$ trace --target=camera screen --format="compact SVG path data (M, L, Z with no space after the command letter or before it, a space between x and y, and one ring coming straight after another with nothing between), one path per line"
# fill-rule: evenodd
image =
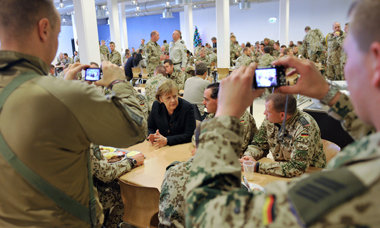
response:
M277 86L277 83L276 68L268 68L264 69L256 69L255 72L255 77L256 83L258 88L275 87Z
M100 69L98 68L88 68L87 70L86 68L85 75L85 80L88 81L96 81L100 80Z

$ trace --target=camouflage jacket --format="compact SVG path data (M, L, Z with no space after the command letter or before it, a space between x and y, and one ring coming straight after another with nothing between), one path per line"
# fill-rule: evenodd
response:
M243 115L240 118L240 123L242 127L241 137L242 135L241 153L238 155L241 156L243 152L247 149L248 145L250 144L254 137L258 132L258 131L255 120L251 114L247 111L245 111ZM208 114L205 118L205 120L209 120L213 118L215 114Z
M236 68L239 68L241 66L247 66L254 61L253 60L253 59L245 54L242 54L241 56L237 58L236 63Z
M167 44L164 44L160 47L165 47L165 52L169 52L169 44L165 43Z
M365 123L359 119L350 100L348 96L342 93L339 99L335 104L335 105L331 107L329 111L329 115L336 119L340 121L343 128L350 134L353 139L358 140L364 136L372 134L376 132L375 128Z
M377 226L380 222L380 198L377 194L380 190L380 179L379 162L380 150L378 146L380 142L380 133L367 137L351 146L345 148L329 165L331 170L304 175L289 182L277 181L265 186L265 192L245 192L240 189L241 183L241 168L238 159L238 149L241 142L239 120L233 117L221 116L201 124L200 142L190 170L190 176L186 185L185 199L186 203L186 227L313 227L366 227Z
M334 36L334 34L333 33L329 33L326 38L327 42L327 62L331 64L340 64L340 58L342 50L343 42L343 35L338 36Z
M235 44L231 42L230 45L230 57L231 59L235 59L239 56L240 50L240 46L237 44Z
M189 171L193 160L192 158L185 162L175 164L175 163L167 167L167 169L161 189L160 197L159 212L158 216L159 220L159 227L184 227L185 221L185 217L184 213L185 209L185 198L184 200L185 184L187 183L189 176Z
M302 46L302 49L300 53L305 56L307 55L309 57L319 51L323 51L324 47L323 48L324 37L322 33L319 29L315 29L311 30L305 35Z
M205 63L208 67L210 67L211 61L209 57L209 55L205 55L204 57L199 56L197 57L195 62L197 63L201 62Z
M100 54L106 59L104 60L108 60L109 52L110 54L108 47L105 45L101 45L100 48Z
M183 72L179 70L176 70L174 67L173 72L171 75L168 75L168 79L169 78L176 82L177 85L179 90L183 90L184 88L184 83L185 77L184 72Z
M117 65L120 66L122 65L121 58L121 56L119 52L115 50L114 51L110 53L109 57L109 61L112 63Z
M274 124L265 119L258 132L249 146L244 155L250 156L257 160L267 156L268 153L271 152L275 161L274 163L260 163L259 166L258 172L266 174L289 177L299 176L304 173L306 169L310 166L321 168L326 167L326 158L323 149L319 127L314 119L307 113L298 110L291 118L286 121L286 130L283 137L279 137L279 133L281 126L280 124Z
M160 64L160 60L161 52L160 47L156 42L152 42L150 39L145 46L145 53L147 57L147 62L148 66L150 64L158 65Z
M149 112L151 110L153 102L156 100L156 93L158 88L164 81L169 79L161 74L158 74L148 79L146 83L145 90L146 101L148 108Z
M259 57L258 58L258 66L261 67L270 67L272 62L276 59L275 58L269 54L267 53L265 53L265 54Z

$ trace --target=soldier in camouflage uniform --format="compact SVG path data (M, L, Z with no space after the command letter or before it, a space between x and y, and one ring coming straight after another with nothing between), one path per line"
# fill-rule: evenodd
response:
M262 124L258 132L255 136L251 144L245 152L242 161L247 160L258 160L267 156L270 150L276 163L259 163L257 172L265 174L288 177L298 176L304 173L309 166L320 168L326 167L326 158L323 149L319 127L314 119L308 114L297 109L296 100L292 95L288 95L288 114L284 130L279 125L281 124L285 109L286 95L280 94L272 94L267 97L265 106L266 108L264 113L267 117Z
M280 44L277 42L275 42L273 46L272 56L276 58L279 58L280 52Z
M111 52L109 55L109 60L110 62L119 66L123 65L122 64L121 60L121 56L119 52L115 49L115 44L114 42L110 42L110 46Z
M112 163L108 163L107 159L104 158L98 146L92 144L90 152L91 166L94 178L94 185L98 191L99 199L103 207L103 210L106 215L103 227L117 227L123 220L122 218L124 214L124 207L120 192L120 187L118 183L118 178L131 170L135 167L143 164L144 160L144 155L142 154L135 155L132 159L126 159L118 162ZM135 160L136 162L132 161Z
M324 61L323 57L324 45L323 46L324 41L324 37L322 33L319 29L315 29L311 30L311 29L308 25L305 29L306 34L303 41L302 46L302 50L301 54L309 59L314 62L316 62L323 63Z
M169 53L169 45L165 39L163 42L163 45L160 47L164 47L164 51L168 53Z
M149 113L151 110L153 102L156 100L156 93L158 88L162 83L168 79L165 75L166 75L166 71L164 66L162 65L160 65L156 67L155 71L154 76L148 79L146 83L145 90L146 101L148 107Z
M251 142L258 131L255 120L251 114L247 111L246 110L240 118L240 125L241 123L243 129L241 135L243 139L242 141L241 148L239 156L241 156ZM203 103L205 106L207 110L208 114L205 118L205 120L209 120L213 118L214 118L216 111L217 113L218 103L218 99L219 83L215 83L208 85L204 92L204 99Z
M200 142L190 170L191 175L186 186L186 226L191 227L216 227L221 226L240 227L376 227L380 222L380 172L378 168L380 159L380 119L378 118L379 106L373 106L373 100L380 97L379 83L371 82L370 78L379 73L379 69L371 70L372 66L379 63L379 58L368 59L367 56L379 51L379 29L377 25L380 20L380 2L375 0L356 1L351 11L351 30L345 43L349 61L346 68L346 76L355 109L362 120L376 127L377 132L364 137L343 149L328 165L328 170L303 176L290 182L275 182L265 187L265 194L246 193L239 191L241 172L237 161L236 148L239 142L239 126L237 118L257 94L253 93L249 100L246 96L250 90L251 76L253 69L236 73L225 79L219 104L225 108L216 118L201 124ZM350 126L351 135L364 136L360 121L351 117L352 124L347 116L356 116L347 103L347 99L338 92L338 88L328 84L311 62L294 58L279 59L275 64L295 68L301 76L294 87L279 87L279 92L299 94L320 99L324 103L330 105L337 116L343 117L343 125ZM247 100L245 104L235 104L235 100L243 100L243 96ZM225 184L226 180L234 181L234 184ZM363 58L369 61L368 65L362 63ZM233 103L235 108L228 109ZM215 157L224 158L216 160Z
M206 64L209 68L211 64L211 62L209 56L207 53L207 52L205 47L203 47L199 50L199 54L196 59L196 63L202 62Z
M271 49L270 47L266 47L265 46L264 51L265 54L259 57L258 58L258 65L260 68L269 67L271 66L271 64L275 59L274 57L270 55L270 51Z
M247 66L254 61L253 60L251 57L251 53L249 48L247 47L246 46L243 50L243 54L236 60L236 68L239 68L241 66Z
M146 44L145 49L147 65L148 76L151 77L152 77L156 68L160 63L160 59L161 53L160 47L157 43L157 42L159 39L159 33L156 31L152 31L150 35L151 37L150 41Z
M237 42L236 39L237 38L233 35L231 35L230 40L230 60L231 66L232 66L235 60L239 57L240 53L240 47Z
M343 72L342 72L344 75L344 67L346 63L347 59L347 55L342 47L341 53L341 57L340 61L341 63L341 68ZM349 25L347 22L345 25L343 37L343 43L347 35L349 27Z
M164 61L164 65L166 70L167 77L172 80L175 81L178 87L178 90L183 90L184 88L184 83L185 75L183 71L175 69L173 63L170 59L168 59Z
M344 80L340 61L341 59L341 55L343 43L344 36L343 35L343 31L340 30L340 24L336 22L333 26L334 31L333 33L329 33L326 38L327 42L327 64L326 75L328 79L333 80Z
M101 61L107 61L109 57L109 50L107 46L105 45L105 41L103 40L101 40L100 51L101 57Z

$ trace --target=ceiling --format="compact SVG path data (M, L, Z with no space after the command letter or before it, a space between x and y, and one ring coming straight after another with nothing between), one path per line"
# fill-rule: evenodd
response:
M204 8L215 7L215 0L117 0L121 5L125 7L125 13L127 18L130 17L145 16L149 15L162 14L165 10L165 12L169 11L169 19L171 12L178 12L183 11L183 2L190 2L194 10L200 9ZM73 0L54 0L57 9L62 16L62 20L63 25L67 24L71 24L71 16L74 12ZM107 0L95 0L95 2L97 13L97 18L101 20L107 19L109 15L107 7ZM277 0L230 0L230 4L238 5L242 9L249 8L251 3L265 2L272 1L279 1ZM63 3L63 7L61 9L60 5L61 1Z

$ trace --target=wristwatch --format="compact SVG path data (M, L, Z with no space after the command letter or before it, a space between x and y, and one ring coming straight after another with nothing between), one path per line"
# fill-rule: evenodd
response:
M328 93L319 101L323 104L328 105L330 101L334 98L339 91L339 87L331 82L327 82L329 83L329 88Z
M132 168L136 167L137 163L137 160L133 158L128 158L129 161L132 167Z

